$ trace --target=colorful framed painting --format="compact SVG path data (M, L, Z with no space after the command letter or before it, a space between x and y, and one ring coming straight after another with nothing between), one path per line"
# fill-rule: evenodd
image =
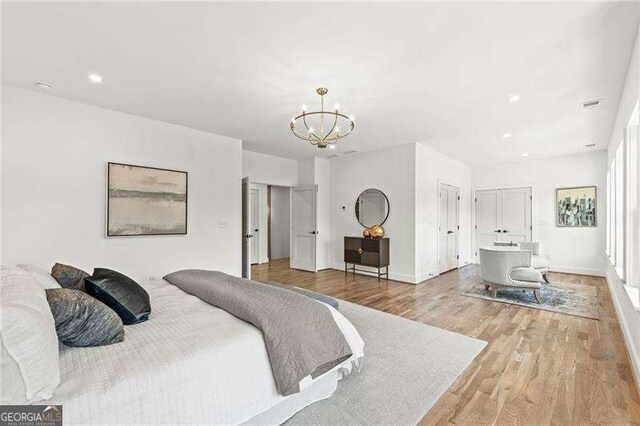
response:
M181 171L116 163L108 163L107 180L108 191L107 200L107 236L183 235L187 233L187 215L188 173Z
M587 186L584 187L560 188L556 189L556 223L558 227L597 227L597 190L596 186Z

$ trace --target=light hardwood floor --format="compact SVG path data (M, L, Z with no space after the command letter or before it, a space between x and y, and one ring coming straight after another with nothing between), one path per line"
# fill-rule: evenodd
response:
M460 291L481 281L478 266L468 266L417 285L406 284L392 281L378 283L376 278L330 270L313 273L289 269L287 258L252 267L252 278L258 281L273 281L312 290L345 300L487 341L488 345L464 373L423 418L421 424L518 424L527 425L550 424L640 424L640 402L620 328L605 280L597 277L551 273L550 279L598 287L600 321L461 296Z

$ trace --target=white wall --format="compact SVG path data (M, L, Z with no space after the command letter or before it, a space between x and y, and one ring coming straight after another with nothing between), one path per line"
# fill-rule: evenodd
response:
M564 272L604 276L606 266L605 262L606 202L605 196L606 184L606 155L604 151L600 151L574 155L501 164L473 169L473 185L475 189L499 188L521 186L533 186L532 218L533 232L533 240L541 242L541 251L550 261L552 270ZM597 185L598 227L566 228L556 227L555 188Z
M606 276L607 280L625 339L632 363L636 380L636 384L640 383L640 314L633 306L640 304L636 296L630 296L636 299L631 301L624 284L618 277L614 268L607 258L606 263ZM619 104L616 118L608 144L607 159L607 165L614 156L617 148L623 137L623 132L631 118L635 104L640 97L640 32L636 39L629 65L622 95Z
M390 241L390 265L389 270L391 279L415 283L415 144L406 144L400 146L336 158L331 161L331 256L333 267L337 269L343 269L343 236L361 236L363 229L355 217L354 206L359 193L369 188L377 188L386 194L390 203L390 213L387 221L383 226Z
M465 164L418 143L416 147L415 165L416 197L415 241L416 247L416 280L420 282L438 274L438 249L439 235L438 231L439 199L439 183L447 184L458 187L460 191L459 220L459 266L472 262L471 233L471 168Z
M238 276L241 271L241 183L242 165L241 142L234 139L8 87L3 87L2 106L2 264L33 263L48 269L55 262L70 263L91 272L93 267L109 267L141 280L150 276L161 277L165 274L183 268L218 269ZM106 163L110 161L181 170L189 172L188 192L188 234L184 236L160 236L105 238Z
M331 163L328 159L322 158L315 158L315 166L314 171L315 177L315 181L318 186L317 201L318 215L317 228L318 232L317 237L317 266L319 270L331 268L331 192L332 188L331 179Z
M286 187L272 186L271 189L271 258L274 259L288 258L290 255L290 188Z
M242 176L248 176L252 182L284 186L293 186L297 185L298 179L298 161L290 159L248 151L242 151Z
M332 264L331 259L331 205L330 207L332 186L331 175L331 163L328 159L313 157L299 161L299 172L298 181L300 185L309 185L313 184L317 185L317 216L316 231L318 232L316 238L316 264L318 270L331 268Z

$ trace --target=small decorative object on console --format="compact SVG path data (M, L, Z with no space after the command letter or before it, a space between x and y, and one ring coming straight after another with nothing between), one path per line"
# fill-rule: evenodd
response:
M371 233L369 228L364 228L362 233L364 238L371 238Z
M384 229L381 225L375 225L370 228L369 229L371 237L378 239L379 239L383 238L385 234Z

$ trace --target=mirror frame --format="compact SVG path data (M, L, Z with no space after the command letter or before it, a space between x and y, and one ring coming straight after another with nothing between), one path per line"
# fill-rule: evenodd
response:
M379 224L374 224L382 226L388 219L390 212L390 202L388 198L384 192L379 189L375 188L368 188L364 190L357 196L354 208L354 212L357 220L363 228L369 228L374 225L367 226L360 221L358 213L359 213L359 205L358 201L360 197L366 192L372 190L377 191L383 195L385 199L387 206L387 210L386 215L383 221Z

